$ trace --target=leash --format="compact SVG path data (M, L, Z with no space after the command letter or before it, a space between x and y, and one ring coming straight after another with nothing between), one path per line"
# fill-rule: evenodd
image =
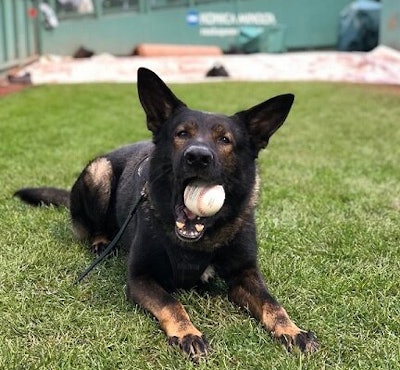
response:
M74 284L79 284L99 263L113 251L117 248L117 244L126 229L126 228L136 212L139 206L146 200L148 195L147 192L147 181L141 191L140 196L135 203L132 208L120 229L113 239L109 244L105 250L82 272L76 280Z

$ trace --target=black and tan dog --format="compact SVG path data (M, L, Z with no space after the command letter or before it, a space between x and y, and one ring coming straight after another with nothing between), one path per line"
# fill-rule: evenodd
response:
M111 240L127 217L133 204L139 198L142 188L146 189L147 196L123 234L121 245L129 249L128 272L128 297L155 315L172 344L176 344L194 360L208 353L208 345L201 331L194 326L182 305L170 294L175 288L192 288L216 274L227 282L229 298L240 306L248 308L273 336L278 339L290 350L297 346L302 352L313 352L319 347L313 334L296 326L285 311L269 293L257 267L257 248L254 212L257 196L257 180L256 161L259 151L266 147L271 136L284 122L292 105L294 96L290 94L277 96L251 108L229 116L192 110L176 97L158 76L149 70L142 68L138 70L138 94L147 117L147 125L153 136L153 142L142 142L122 148L95 159L87 165L70 191L51 188L28 188L20 190L15 194L28 203L65 205L70 208L74 232L79 238L89 240L95 250L99 250ZM203 218L196 217L186 209L183 200L183 192L186 185L195 178L213 184L223 184L226 196L224 206L214 216Z

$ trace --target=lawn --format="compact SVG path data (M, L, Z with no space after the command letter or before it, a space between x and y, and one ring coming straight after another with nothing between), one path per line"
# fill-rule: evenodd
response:
M248 107L279 93L294 92L297 100L287 121L271 140L269 147L260 155L259 163L262 185L257 215L260 267L271 290L298 325L316 332L321 345L320 351L312 356L289 354L265 332L254 319L228 301L220 283L211 293L181 292L177 294L187 309L195 325L207 335L212 348L209 358L196 365L186 360L177 349L168 345L165 336L151 316L126 301L124 255L108 260L100 266L79 286L74 285L74 278L93 260L86 247L75 240L70 232L68 212L64 209L35 209L23 204L11 196L18 187L46 185L70 187L86 162L96 155L129 142L149 138L134 85L91 85L35 87L0 99L0 369L260 369L394 369L400 367L400 90L369 86L321 83L229 83L175 85L172 89L193 108L231 113Z

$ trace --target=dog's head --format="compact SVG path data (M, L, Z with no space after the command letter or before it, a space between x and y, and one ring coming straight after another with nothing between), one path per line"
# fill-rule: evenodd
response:
M253 206L252 201L256 179L255 161L260 150L266 147L271 136L284 122L291 108L294 98L292 94L279 95L253 107L230 116L193 110L188 108L185 103L178 99L159 77L149 69L142 68L138 69L138 88L139 98L146 114L148 128L152 133L156 148L152 160L150 179L150 185L153 190L151 195L156 204L157 210L165 220L166 224L175 229L175 235L183 242L199 242L207 232L209 237L217 227L227 223L233 223L247 209ZM211 185L220 184L224 187L226 196L224 205L214 216L201 218L194 215L185 207L183 200L184 189L192 180L200 180Z

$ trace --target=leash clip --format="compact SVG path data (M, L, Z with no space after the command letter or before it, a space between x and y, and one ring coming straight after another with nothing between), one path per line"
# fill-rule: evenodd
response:
M140 193L140 200L143 201L147 199L148 197L148 183L147 180L143 187Z

